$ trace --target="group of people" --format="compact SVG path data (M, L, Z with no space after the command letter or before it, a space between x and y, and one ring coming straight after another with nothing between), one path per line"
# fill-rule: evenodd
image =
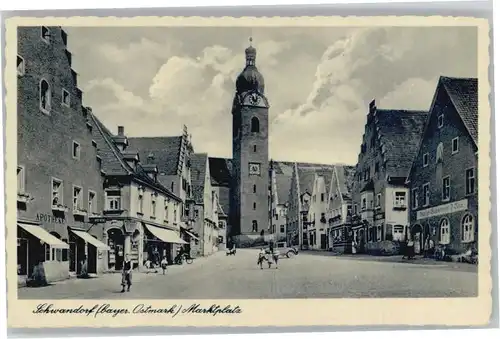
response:
M263 268L263 263L265 262L269 263L268 264L269 269L274 261L277 270L278 268L279 254L274 248L274 244L272 241L269 243L269 247L267 251L264 247L262 247L260 252L259 253L257 263L260 267L262 270Z

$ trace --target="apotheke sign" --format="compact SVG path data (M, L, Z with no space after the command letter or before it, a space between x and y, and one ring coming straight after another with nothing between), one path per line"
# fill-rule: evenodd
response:
M454 213L457 212L467 210L468 206L468 199L464 199L459 201L441 205L423 210L417 212L417 220L419 220L437 216Z

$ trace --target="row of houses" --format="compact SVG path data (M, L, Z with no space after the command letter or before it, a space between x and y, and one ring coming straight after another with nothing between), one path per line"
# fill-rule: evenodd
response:
M226 213L219 204L219 189L213 186L208 155L195 153L186 126L180 136L162 137L127 137L123 126L118 126L116 134L112 133L89 107L84 107L77 74L72 67L72 54L67 50L68 34L60 27L44 27L23 27L18 29L17 82L18 163L17 168L17 242L18 276L21 283L36 270L42 267L47 281L66 279L71 275L121 270L124 259L128 256L136 269L142 270L146 260L159 262L164 256L171 263L180 249L200 256L209 255L226 245Z
M296 245L303 249L331 250L346 253L390 254L400 252L402 243L413 239L416 253L421 254L425 247L432 243L446 247L449 252L460 253L472 247L477 247L478 217L478 182L477 178L478 158L478 104L477 79L440 77L429 111L415 111L377 108L375 100L370 103L356 166L334 165L293 164L293 173L289 181L279 168L275 175L282 178L282 185L288 188L289 195L282 194L281 205L286 207L286 238L289 245Z

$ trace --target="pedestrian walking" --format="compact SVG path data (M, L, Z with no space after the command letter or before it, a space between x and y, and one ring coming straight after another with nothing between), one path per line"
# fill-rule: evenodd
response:
M161 266L163 273L164 276L167 268L167 262L168 264L166 256L164 256L161 262Z
M429 236L427 236L424 243L424 251L423 255L425 259L426 258L429 256L430 250L430 240Z
M127 254L124 261L122 269L122 288L121 293L125 293L125 286L127 286L127 292L129 292L132 284L132 264L129 258L129 255Z

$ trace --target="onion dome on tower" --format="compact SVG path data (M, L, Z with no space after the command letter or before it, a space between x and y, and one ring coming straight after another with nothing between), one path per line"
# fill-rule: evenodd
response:
M242 93L250 91L256 91L260 93L260 94L264 94L264 78L260 73L255 65L256 53L256 49L251 45L252 39L250 37L250 46L245 49L246 61L246 66L244 70L240 74L237 78L236 83L236 90L238 93Z

